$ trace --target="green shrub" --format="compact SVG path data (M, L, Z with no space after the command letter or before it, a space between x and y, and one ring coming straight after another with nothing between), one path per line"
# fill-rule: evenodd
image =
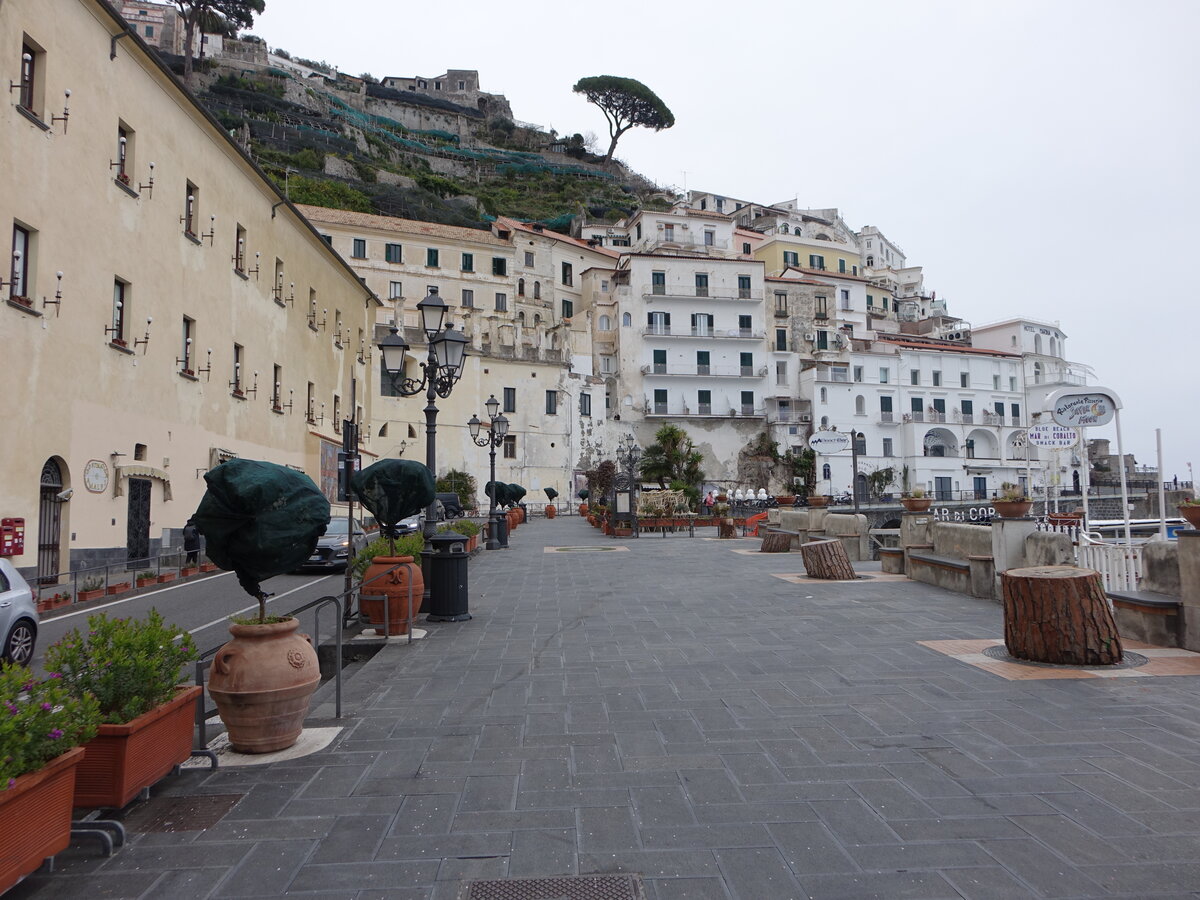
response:
M436 479L436 491L442 493L454 493L458 496L460 504L464 510L473 509L476 505L477 483L475 477L460 470L452 469Z
M478 524L470 520L464 519L460 519L453 522L445 524L439 527L438 533L456 533L461 534L467 537L472 537L481 533L482 529Z
M51 760L94 737L99 719L97 699L89 694L76 696L55 672L45 682L38 682L31 669L3 662L0 666L0 792L12 786L16 777L35 771Z
M185 665L196 658L196 651L189 634L178 626L165 624L160 614L153 608L144 619L111 619L102 613L88 617L87 635L74 628L47 650L45 663L48 670L61 676L65 685L79 698L89 693L97 698L104 723L123 724L172 699L182 679Z
M391 541L385 537L378 538L366 546L354 559L351 564L351 572L360 580L375 557L380 556L411 557L419 561L421 552L424 548L424 537L420 532L402 536L396 539L393 553Z

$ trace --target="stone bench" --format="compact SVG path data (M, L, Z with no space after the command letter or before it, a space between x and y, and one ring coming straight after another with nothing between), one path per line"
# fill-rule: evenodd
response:
M1110 591L1106 592L1112 602L1119 632L1124 637L1151 644L1173 647L1179 646L1179 636L1182 618L1180 600L1173 596L1152 591Z
M905 549L906 574L912 580L930 584L963 594L971 594L971 564L966 560L938 555L932 552L932 548L916 547L911 546Z
M905 570L904 551L902 548L879 548L878 552L881 563L881 569L884 574L904 574Z

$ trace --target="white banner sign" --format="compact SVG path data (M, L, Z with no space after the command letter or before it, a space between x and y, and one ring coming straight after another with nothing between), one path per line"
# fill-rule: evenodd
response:
M1116 405L1108 395L1099 393L1075 393L1062 395L1058 397L1051 412L1055 422L1065 427L1075 427L1098 426L1108 424L1114 417Z
M1050 424L1042 424L1030 428L1028 432L1028 439L1031 444L1041 447L1061 449L1073 447L1077 442L1077 433L1073 428Z
M810 448L816 453L822 455L828 455L849 449L851 445L850 434L834 431L818 431L809 437L808 442Z

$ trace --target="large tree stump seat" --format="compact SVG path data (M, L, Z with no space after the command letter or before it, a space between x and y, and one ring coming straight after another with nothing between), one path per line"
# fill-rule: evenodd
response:
M1093 570L1067 566L1043 566L1014 569L1001 573L1006 645L1011 656L1032 661L1070 665L1111 665L1121 662L1123 655L1121 640L1099 574Z
M772 528L767 530L760 547L760 552L771 553L790 552L794 538L800 537L798 532Z
M806 542L800 548L807 575L810 577L829 580L852 580L857 578L842 541L835 539Z

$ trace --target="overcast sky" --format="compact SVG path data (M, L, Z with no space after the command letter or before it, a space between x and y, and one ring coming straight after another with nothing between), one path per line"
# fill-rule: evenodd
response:
M270 0L253 30L272 45L355 74L434 76L450 68L479 69L482 89L507 95L517 119L568 133L593 131L608 146L603 115L570 90L580 76L610 74L639 78L675 112L677 126L660 134L636 129L623 136L617 155L659 184L702 189L763 203L798 197L805 207L838 207L852 229L875 224L902 247L952 313L976 325L1022 314L1062 324L1069 358L1093 365L1100 381L1122 397L1125 448L1145 464L1154 464L1154 428L1162 427L1166 475L1186 478L1188 461L1200 466L1200 427L1184 383L1184 358L1200 356L1200 314L1189 260L1197 247L1200 80L1200 4L1194 0L1127 2L1056 0L902 0L731 3L706 1L628 6L532 1L516 4L461 0L449 5L372 0ZM1087 436L1112 436L1111 425Z

